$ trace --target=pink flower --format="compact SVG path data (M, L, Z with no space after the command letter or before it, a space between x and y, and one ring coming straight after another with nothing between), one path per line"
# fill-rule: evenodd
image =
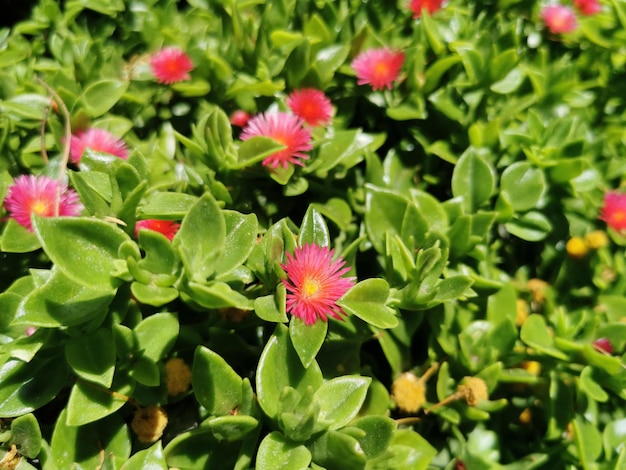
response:
M341 277L349 271L350 267L344 267L345 261L340 258L332 261L334 250L313 244L306 244L296 248L293 255L287 252L287 262L281 266L287 274L287 278L282 281L287 290L286 308L288 313L301 319L308 325L313 325L319 318L326 322L328 316L342 321L341 315L346 315L336 303L354 284L354 277Z
M90 148L92 151L105 153L113 155L122 159L128 159L128 150L124 141L114 136L105 130L96 128L90 128L83 131L79 131L75 134L73 134L70 143L70 156L73 163L78 164L83 156L85 149Z
M176 47L167 47L153 54L150 59L151 68L154 75L157 79L159 83L166 84L170 84L191 79L189 72L193 70L194 65L189 56L183 51Z
M541 16L549 31L554 34L573 32L578 26L575 14L570 7L562 5L550 5L543 8L541 12Z
M173 239L180 227L180 224L172 221L165 220L151 219L137 221L135 227L135 237L138 237L140 229L152 230L160 233L164 235L167 239L171 241Z
M286 103L295 115L299 116L308 124L314 126L328 124L331 119L333 110L330 99L320 90L309 88L301 88L303 89L293 91L287 98Z
M357 74L357 85L370 84L373 90L386 88L391 89L394 81L398 78L400 70L404 61L404 53L400 51L396 51L386 48L371 49L361 53L352 61L351 65Z
M302 152L304 152L312 149L311 137L311 130L303 127L304 121L300 118L291 114L281 112L260 114L251 119L243 130L240 137L243 141L256 136L262 136L270 138L287 147L272 154L263 160L263 165L275 168L280 164L283 168L287 168L289 163L304 166L301 160L305 160L310 157Z
M235 126L243 128L248 123L252 116L247 112L243 110L236 110L231 114L230 119L230 123Z
M65 185L60 186L58 181L43 175L37 177L32 175L22 175L15 178L14 183L9 186L4 202L4 206L9 215L18 223L32 232L31 215L36 214L42 217L54 217L56 210L58 197L58 216L76 216L84 209L77 193Z
M626 230L626 194L612 191L605 194L604 200L604 204L600 211L599 219L605 221L610 228L620 232Z
M593 15L601 11L602 8L598 0L574 0L574 6L579 10L581 14L588 16Z
M409 5L409 9L413 12L413 18L416 19L422 16L422 10L426 10L431 15L442 7L443 0L411 0Z

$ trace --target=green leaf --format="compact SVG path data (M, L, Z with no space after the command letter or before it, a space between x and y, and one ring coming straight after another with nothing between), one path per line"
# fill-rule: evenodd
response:
M169 351L175 343L179 333L179 324L177 315L172 313L163 312L152 315L144 319L134 328L138 344L138 349L142 352L144 356L156 362L162 359Z
M252 416L242 415L228 415L224 416L219 416L205 421L202 425L208 427L212 432L215 438L221 441L238 441L243 439L259 426L259 421Z
M546 184L543 172L528 162L516 162L506 168L502 174L501 179L501 190L506 196L515 211L526 211L535 207L546 189Z
M114 298L114 293L109 290L93 289L76 282L54 267L49 276L44 283L24 297L15 314L12 323L16 325L29 325L53 328L71 326L82 324L99 316L103 317L107 312L108 307Z
M371 185L367 185L365 218L364 216L365 226L368 236L376 250L381 254L385 245L385 240L387 231L400 235L402 224L405 218L406 209L408 204L408 200L402 196L391 191L381 189Z
M51 448L55 463L59 469L66 469L75 468L74 463L85 469L96 468L102 464L102 455L113 455L118 466L124 464L129 458L131 451L131 444L130 433L122 418L116 415L109 416L97 422L79 426L72 426L67 424L67 412L64 408L60 414L55 425L51 441Z
M330 236L328 228L325 221L319 212L311 206L309 206L304 216L300 229L298 242L300 246L307 244L315 244L322 247L328 247L330 243Z
M106 388L111 386L115 369L116 357L116 352L114 340L110 330L101 328L92 334L75 338L71 338L66 344L65 349L65 355L69 365L78 376L90 382L94 382L101 385Z
M39 239L45 252L60 271L73 281L85 287L103 291L117 288L117 281L111 275L115 268L115 263L120 245L131 238L121 230L112 224L97 219L72 217L48 218L33 217L33 228Z
M285 303L286 291L283 284L279 284L277 287L276 293L261 297L257 297L254 301L254 309L257 316L263 320L270 322L281 323L285 323L289 321L285 309Z
M200 305L207 308L214 309L233 307L245 310L251 310L254 304L252 300L230 287L227 283L214 281L206 285L191 282L187 285L187 289L186 293L196 302Z
M29 413L14 419L11 423L10 431L11 435L10 444L15 445L19 453L25 457L32 459L36 458L40 453L42 446L42 436L39 424L37 420L33 414Z
M270 468L278 470L282 469L287 470L304 470L308 468L311 461L311 454L305 446L288 440L280 433L274 431L268 434L259 445L256 463L257 468Z
M386 416L364 416L353 422L351 426L361 429L365 432L365 436L359 439L359 443L368 459L368 460L377 457L387 450L397 426L397 422Z
M187 213L197 202L198 198L189 194L174 192L154 192L146 197L145 203L140 207L139 214L140 218L144 219L157 218L155 219L178 220L183 218Z
M289 327L289 332L292 343L305 369L310 366L324 342L328 328L328 323L324 321L318 321L311 325L306 325L305 322L298 317L293 317L290 322Z
M339 431L327 431L320 435L308 446L312 454L315 463L325 468L348 470L365 469L365 455L358 442L355 438Z
M242 169L253 165L262 161L271 155L285 148L285 146L270 138L261 136L255 136L241 143L238 149L238 162L231 167L234 169Z
M74 385L71 390L67 406L67 426L79 426L97 421L114 413L126 404L134 389L134 382L124 376L120 376L115 378L110 388L104 388L97 384L90 383L79 379Z
M199 282L203 282L216 272L223 254L226 232L224 216L216 201L210 194L206 192L189 211L183 220L180 228L172 243L179 251L189 278Z
M520 333L520 339L529 346L535 349L538 353L543 353L555 358L566 361L568 359L566 354L557 349L554 345L554 339L550 334L544 317L538 314L531 314L526 320L522 326Z
M352 375L346 375L334 378L326 382L315 392L314 397L320 406L319 423L327 425L327 429L334 430L341 428L346 425L357 415L363 404L367 394L368 389L372 378Z
M29 231L24 227L16 222L14 219L10 218L7 222L1 237L0 240L0 247L1 251L9 253L26 253L34 251L41 247L39 240L35 234Z
M354 286L341 298L337 301L337 305L343 309L345 313L354 315L375 327L384 329L395 327L398 323L393 310L385 304L389 296L389 286L385 280L377 278L372 278L361 281Z
M454 169L452 177L452 193L454 197L463 197L463 206L466 213L472 213L476 211L480 205L487 201L493 193L495 189L495 179L494 175L495 171L487 160L475 151L468 151L461 156Z
M56 397L65 385L68 374L68 368L63 357L58 354L49 354L41 357L37 360L26 363L20 360L12 359L6 360L0 367L0 416L7 417L16 417L33 411L41 407Z
M259 360L256 376L257 392L259 403L262 409L270 418L275 419L280 408L279 398L285 387L292 387L303 395L309 386L316 390L322 385L323 380L321 370L314 360L308 368L304 367L291 342L288 330L284 325L278 323L273 334L267 342Z
M123 464L120 470L161 470L169 468L164 457L161 439L150 447L139 451L133 454L128 461Z
M258 228L258 222L255 214L249 214L245 215L235 211L228 210L223 212L225 223L225 234L223 256L217 268L217 274L222 275L227 274L245 262L257 242Z
M543 213L536 211L531 211L513 219L504 225L508 232L524 240L534 242L544 240L552 230L552 225L547 217Z
M81 98L84 105L91 117L97 117L103 115L113 107L120 99L126 91L129 85L130 81L123 81L108 79L104 79L91 84L86 88Z
M219 441L213 437L210 429L203 427L191 431L179 434L167 444L164 450L165 458L169 467L184 469L233 470L241 449L241 442Z
M209 414L219 416L229 415L241 405L242 399L242 379L220 355L203 346L198 346L195 351L192 369L192 383L194 393L199 403L206 408Z

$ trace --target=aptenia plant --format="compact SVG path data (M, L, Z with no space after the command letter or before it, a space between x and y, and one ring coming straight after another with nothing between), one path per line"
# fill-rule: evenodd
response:
M626 5L620 0L445 2L437 1L175 0L38 0L22 19L0 29L0 197L3 201L0 256L0 468L83 469L440 469L626 468L624 399L626 195L620 190L625 172Z

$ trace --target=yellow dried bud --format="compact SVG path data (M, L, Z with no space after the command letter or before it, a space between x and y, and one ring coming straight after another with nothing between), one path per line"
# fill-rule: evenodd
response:
M587 246L591 249L599 249L608 246L609 242L608 237L605 232L600 230L596 230L589 233L585 235L584 240Z
M515 322L518 327L522 325L525 322L529 315L529 307L527 302L523 299L518 298L516 305L516 318Z
M549 284L541 279L533 278L527 281L527 286L529 290L532 301L533 301L539 304L543 304L545 300L545 292Z
M476 377L465 377L457 389L457 393L463 396L469 406L476 406L480 401L489 399L487 385L483 379Z
M18 452L15 444L12 444L10 449L4 456L0 462L0 470L12 470L16 469L19 464L21 460L21 457Z
M573 237L567 241L566 250L569 256L574 259L580 259L584 257L588 252L588 248L585 242L582 238L578 237Z
M531 424L532 420L532 412L530 408L526 408L520 413L519 418L520 423L527 425Z
M165 363L166 374L168 395L175 396L185 392L190 388L192 374L191 370L182 358L172 358Z
M149 406L144 408L138 408L131 423L131 427L136 434L140 442L150 444L156 441L161 437L168 422L167 414L163 408L155 406Z
M523 361L520 365L522 369L526 370L529 373L535 376L539 375L541 371L541 365L539 362L535 361Z
M426 401L425 390L425 383L411 372L406 372L395 379L391 387L391 396L398 406L400 410L406 413L415 413L420 410Z

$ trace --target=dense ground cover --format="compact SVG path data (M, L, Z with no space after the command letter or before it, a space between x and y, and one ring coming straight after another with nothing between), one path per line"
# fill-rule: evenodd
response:
M625 267L626 194L620 191L626 166L626 5L622 0L529 1L245 0L65 0L40 0L0 30L0 197L3 201L0 243L0 460L1 468L357 469L626 468Z

